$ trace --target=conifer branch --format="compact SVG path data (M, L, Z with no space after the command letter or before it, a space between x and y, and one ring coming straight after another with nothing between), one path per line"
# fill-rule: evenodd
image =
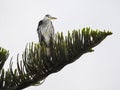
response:
M55 73L59 71L65 66L75 61L82 55L85 53L94 51L93 50L93 48L106 38L107 36L113 34L109 31L104 31L92 30L89 28L84 28L80 31L81 30L74 30L72 33L68 32L68 36L63 36L63 33L59 33L57 34L55 40L51 39L50 48L50 56L47 56L46 53L46 48L44 44L40 45L39 43L32 43L28 44L24 51L22 55L22 60L19 60L19 55L17 58L17 67L14 71L12 68L12 63L13 65L12 59L10 63L10 68L5 72L2 68L9 54L6 50L0 48L0 66L2 70L0 72L0 90L20 90L32 85L37 85L42 84L42 80L43 82L47 76L53 73Z

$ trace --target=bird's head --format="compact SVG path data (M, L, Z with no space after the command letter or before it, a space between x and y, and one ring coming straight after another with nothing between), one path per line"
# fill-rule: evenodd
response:
M48 14L46 15L45 15L44 19L46 19L53 20L58 18L52 16Z

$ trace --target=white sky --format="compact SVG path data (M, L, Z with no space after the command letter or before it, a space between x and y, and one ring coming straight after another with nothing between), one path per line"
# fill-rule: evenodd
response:
M68 30L79 29L90 26L93 29L109 30L113 32L114 33L113 35L106 38L101 44L94 48L96 52L86 54L84 55L78 60L76 62L69 65L65 67L59 72L55 74L50 75L46 80L41 86L36 86L27 88L24 90L35 90L33 89L40 90L120 90L120 60L119 56L120 44L120 32L119 28L120 24L120 0L58 0L5 0L0 0L0 46L1 46L9 50L10 50L10 57L12 56L16 57L17 53L21 53L24 50L26 43L31 42L37 42L38 40L37 34L36 31L39 20L43 18L45 14L52 14L50 15L55 16L59 19L54 21L53 22L56 32L63 31L65 34ZM13 61L16 61L16 58L14 58Z

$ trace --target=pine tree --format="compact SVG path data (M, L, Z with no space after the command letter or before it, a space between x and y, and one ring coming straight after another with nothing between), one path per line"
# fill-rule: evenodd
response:
M5 48L0 47L0 90L19 90L23 89L32 85L38 85L42 84L42 80L43 82L47 76L53 73L55 73L59 71L65 66L75 61L82 55L86 53L94 51L93 48L106 38L107 36L112 34L112 32L108 31L92 30L89 28L84 28L81 30L73 30L71 34L68 30L68 35L66 36L63 35L63 33L57 33L55 40L54 41L51 37L50 48L50 56L47 56L46 53L46 47L44 44L40 45L39 43L29 43L26 47L22 55L22 60L19 60L19 55L17 58L17 68L13 70L12 67L13 63L11 58L11 60L9 65L9 69L5 71L3 67L9 55L9 51L4 49Z

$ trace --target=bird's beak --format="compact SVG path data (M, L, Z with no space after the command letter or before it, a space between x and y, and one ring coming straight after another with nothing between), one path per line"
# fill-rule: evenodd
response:
M52 20L58 19L55 17L50 17L51 21Z

